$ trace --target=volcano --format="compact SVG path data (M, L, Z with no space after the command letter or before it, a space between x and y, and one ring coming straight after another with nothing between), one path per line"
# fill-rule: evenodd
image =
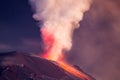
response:
M55 62L56 61L47 60L36 55L31 55L27 53L25 53L13 51L14 52L0 53L0 80L88 80L86 79L82 79L75 76L66 71L61 67L60 68L59 63ZM85 73L86 75L90 77L90 80L95 80L94 78ZM74 68L76 68L78 70L82 71L78 66L74 66Z

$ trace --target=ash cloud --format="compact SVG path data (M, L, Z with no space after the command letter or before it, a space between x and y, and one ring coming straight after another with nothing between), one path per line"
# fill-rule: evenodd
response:
M77 1L71 0L29 0L35 12L33 15L33 17L34 19L39 21L40 22L42 21L43 23L39 25L42 36L43 41L45 44L45 51L49 52L45 54L47 54L50 55L52 60L57 60L58 58L59 57L63 55L63 51L69 51L71 49L72 45L72 41L71 37L74 30L75 29L79 27L79 22L82 21L84 13L85 12L88 10L92 2L91 0L75 0Z
M77 30L75 32L73 36L73 46L71 51L67 54L66 55L67 58L70 63L79 65L82 68L87 72L89 73L98 80L119 80L120 78L119 73L120 75L120 63L119 65L120 59L120 36L119 38L120 32L120 4L119 6L120 2L119 0L95 0L92 5L90 10L87 12L86 12L82 22L81 23L81 27Z

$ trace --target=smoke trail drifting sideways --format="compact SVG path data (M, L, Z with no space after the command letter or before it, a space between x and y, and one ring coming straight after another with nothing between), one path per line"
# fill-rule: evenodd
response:
M32 4L34 11L35 9L35 14L33 16L36 20L44 22L43 23L43 24L40 31L42 32L42 36L46 46L46 52L48 55L49 59L56 60L61 56L63 55L61 54L63 50L70 50L72 45L72 38L71 40L72 33L74 29L79 27L79 21L81 21L83 17L83 13L88 10L91 3L91 0L30 0L31 6Z

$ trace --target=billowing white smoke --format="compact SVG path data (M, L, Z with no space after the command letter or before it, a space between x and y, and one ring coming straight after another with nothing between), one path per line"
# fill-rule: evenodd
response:
M68 50L71 48L72 44L72 38L71 40L72 33L74 29L79 27L79 23L82 19L83 17L83 13L88 10L91 3L91 0L30 0L31 5L32 5L35 12L35 14L33 16L36 20L44 22L43 23L42 27L41 25L41 30L45 30L46 31L50 34L52 34L52 37L53 35L55 39L57 44L56 43L56 47L58 45L63 51L63 49Z

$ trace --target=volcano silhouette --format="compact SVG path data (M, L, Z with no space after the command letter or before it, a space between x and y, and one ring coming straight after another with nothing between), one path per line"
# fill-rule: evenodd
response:
M70 74L63 69L61 67L57 66L57 62L52 61L41 58L37 56L29 55L31 54L23 53L14 51L12 52L4 53L0 53L0 80L83 80L79 78L78 78L73 75ZM77 66L75 67L80 70L82 70ZM91 80L96 80L93 78L91 78Z

